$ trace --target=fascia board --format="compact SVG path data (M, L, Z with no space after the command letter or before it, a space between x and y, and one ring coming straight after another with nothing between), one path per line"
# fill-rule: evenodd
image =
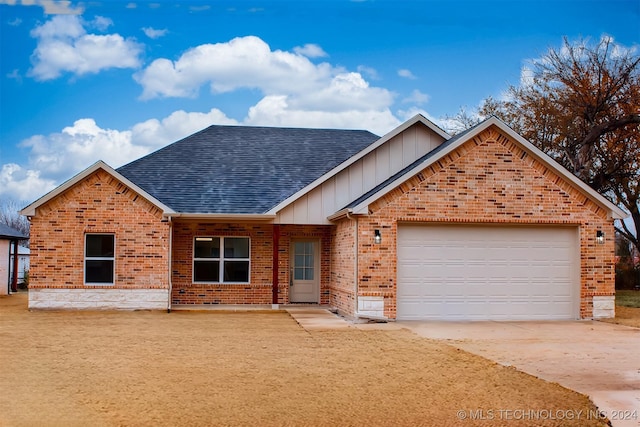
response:
M217 213L174 213L172 214L164 214L165 217L173 219L183 219L187 220L191 219L196 220L225 221L239 222L248 221L271 222L278 216L274 214L239 214Z

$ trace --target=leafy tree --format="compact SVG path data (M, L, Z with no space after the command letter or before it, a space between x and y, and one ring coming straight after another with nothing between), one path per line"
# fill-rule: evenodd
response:
M543 57L531 62L520 85L509 87L506 100L485 99L480 109L479 116L496 115L535 145L593 188L630 212L636 231L620 220L615 229L639 250L640 246L637 232L640 228L640 58L634 49L627 49L617 44L609 37L603 37L597 44L582 40L572 44L565 38L560 49L551 48Z

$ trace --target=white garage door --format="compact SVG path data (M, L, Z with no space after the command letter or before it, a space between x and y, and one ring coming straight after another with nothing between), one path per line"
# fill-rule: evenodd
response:
M579 310L579 253L578 232L576 227L518 227L439 225L402 225L398 225L397 319L402 320L523 320L546 319L577 319Z

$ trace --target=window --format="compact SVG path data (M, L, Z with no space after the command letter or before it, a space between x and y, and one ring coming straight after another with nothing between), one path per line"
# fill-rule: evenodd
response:
M314 280L314 242L296 242L294 245L294 280Z
M112 234L86 234L85 239L85 284L114 284L115 252L115 236Z
M196 237L194 243L193 282L217 283L248 283L250 275L250 239L245 237Z

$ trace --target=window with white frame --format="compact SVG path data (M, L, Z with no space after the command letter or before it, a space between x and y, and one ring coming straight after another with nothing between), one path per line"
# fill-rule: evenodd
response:
M85 284L108 285L114 284L115 266L115 236L112 234L85 234Z
M250 276L250 239L247 237L210 237L195 237L194 241L193 262L193 281L197 283L248 283Z

